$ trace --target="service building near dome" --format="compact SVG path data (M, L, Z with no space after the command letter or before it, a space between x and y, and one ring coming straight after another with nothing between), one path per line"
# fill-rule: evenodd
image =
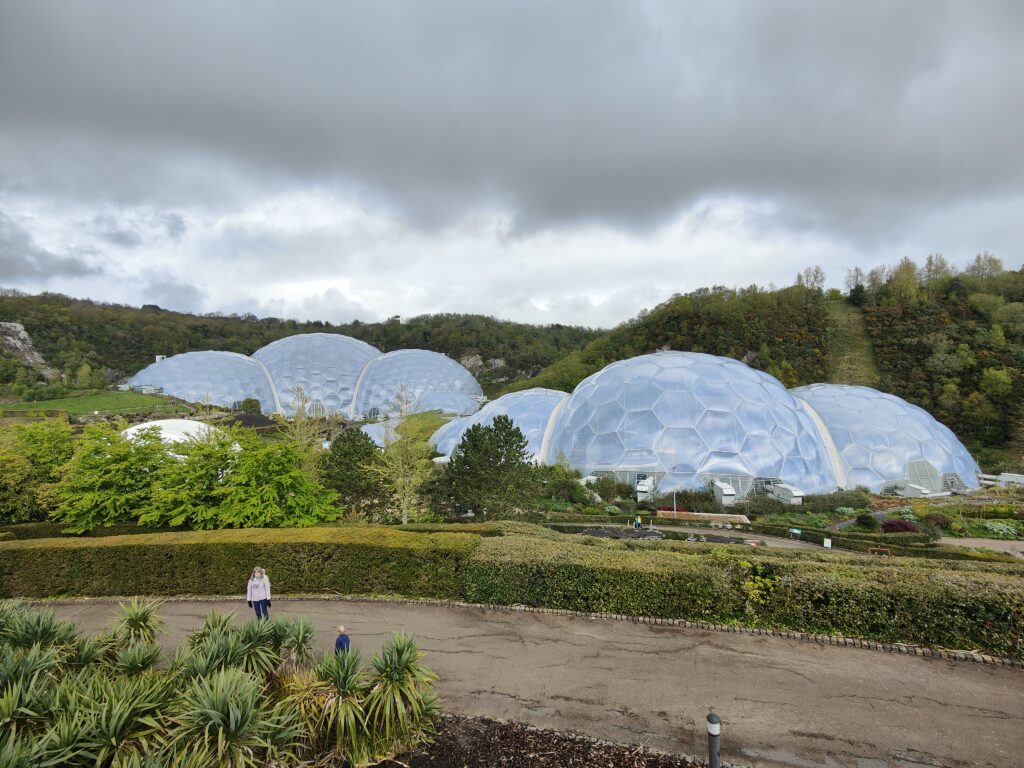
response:
M713 489L723 499L768 494L787 499L863 486L872 492L922 496L978 489L980 467L952 432L924 410L894 396L865 387L820 383L788 390L777 379L731 358L691 352L660 352L615 362L580 382L571 393L537 388L511 393L485 404L480 385L464 366L442 354L416 348L383 353L367 343L335 333L297 334L271 343L248 357L228 352L192 352L161 359L133 376L128 383L135 388L151 388L188 401L233 407L246 398L257 398L264 413L293 416L300 392L309 413L365 421L392 420L401 413L440 411L454 418L432 435L431 443L443 457L451 457L469 426L491 424L496 416L505 414L524 432L534 462L550 464L562 459L586 475L613 475L619 480L660 494L682 489ZM369 429L378 445L383 436Z

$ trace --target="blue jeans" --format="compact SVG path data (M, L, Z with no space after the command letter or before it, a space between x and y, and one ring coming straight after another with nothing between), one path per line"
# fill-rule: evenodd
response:
M264 599L265 600L259 600L253 601L253 607L255 611L257 619L265 619L269 618L268 607L268 600Z

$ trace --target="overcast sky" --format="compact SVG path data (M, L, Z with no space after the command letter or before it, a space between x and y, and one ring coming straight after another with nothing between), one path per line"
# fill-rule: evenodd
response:
M201 312L222 311L341 321L436 312L479 312L517 320L610 326L672 295L706 285L789 284L804 266L820 264L837 287L847 270L940 252L959 265L986 249L1018 269L1024 254L1024 2L859 0L848 2L530 2L346 2L0 0L0 286Z

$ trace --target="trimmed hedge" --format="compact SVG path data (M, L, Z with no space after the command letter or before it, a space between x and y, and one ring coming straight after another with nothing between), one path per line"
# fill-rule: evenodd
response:
M49 538L78 537L101 537L169 532L181 532L190 530L187 526L173 527L148 527L140 526L136 523L122 523L106 527L101 527L85 533L79 534L64 532L64 524L50 521L15 524L0 526L0 532L11 532L13 539L22 540Z
M473 602L531 605L576 610L748 624L956 648L981 648L1000 654L1024 656L1024 589L1017 578L905 568L893 569L860 565L735 557L725 554L705 556L637 549L622 543L587 539L583 545L513 536L482 540L465 573L467 598Z
M12 533L4 531L0 531L0 541L5 541L14 540L14 536Z
M348 526L299 529L255 529L83 538L41 539L0 543L0 597L42 597L60 595L130 595L241 594L253 566L265 567L277 593L399 594L414 597L457 599L462 598L462 571L480 537L462 533L417 534L382 527Z

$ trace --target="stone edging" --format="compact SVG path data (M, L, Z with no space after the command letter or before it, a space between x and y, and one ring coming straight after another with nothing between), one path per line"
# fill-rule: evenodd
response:
M327 594L303 594L299 595L281 595L279 599L293 601L329 601L403 604L486 610L509 613L517 612L568 616L578 618L610 620L757 636L766 636L841 647L857 648L881 652L980 664L1024 669L1024 659L993 656L970 651L937 649L905 643L892 643L833 635L818 634L797 631L697 622L688 620L589 612L518 605L498 605L470 603L455 601L401 597ZM83 597L51 600L32 600L38 604L53 605L91 603L116 603L130 598L104 597ZM159 597L165 602L219 602L240 600L239 595L219 596L182 596Z

